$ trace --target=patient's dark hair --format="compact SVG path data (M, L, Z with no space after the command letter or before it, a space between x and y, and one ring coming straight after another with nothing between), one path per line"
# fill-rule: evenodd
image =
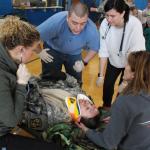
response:
M80 123L81 122L82 123L87 127L91 129L96 129L98 127L100 118L100 114L96 115L95 117L91 118L81 117Z

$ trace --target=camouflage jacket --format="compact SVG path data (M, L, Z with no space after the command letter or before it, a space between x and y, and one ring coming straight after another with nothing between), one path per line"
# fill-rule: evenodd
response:
M80 86L74 78L68 75L67 74L67 79L63 81L61 80L56 82L48 81L44 81L40 79L36 78L34 78L30 79L28 86L27 101L25 105L24 115L23 118L22 123L22 127L24 128L34 135L34 136L42 138L47 141L53 141L59 144L61 144L64 150L103 150L105 149L101 148L98 147L87 139L83 132L73 123L71 121L70 115L68 115L68 110L65 103L64 102L64 97L69 95L74 96L81 93L86 94L80 87ZM102 123L100 122L99 128L96 130L100 131L103 130L104 127Z
M55 82L49 81L48 80L44 81L38 78L34 78L34 77L30 79L28 86L27 100L25 105L25 109L23 117L22 123L29 128L35 129L38 130L43 130L47 129L48 126L52 126L55 124L63 122L69 122L72 120L69 113L68 114L68 109L65 103L65 97L68 96L75 96L80 93L86 94L85 93L82 89L81 89L79 84L78 84L76 79L69 75L68 74L66 80L60 80Z
M101 148L97 146L93 143L85 136L84 132L80 129L73 123L60 123L58 124L57 124L52 127L50 127L42 133L42 136L44 140L49 142L50 141L57 142L55 143L61 144L64 150L107 150L105 149L101 147ZM104 130L105 126L105 124L100 121L99 122L99 126L96 130L100 132Z

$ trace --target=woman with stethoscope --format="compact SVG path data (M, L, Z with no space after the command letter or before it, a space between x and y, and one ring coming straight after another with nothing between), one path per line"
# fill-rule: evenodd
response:
M108 0L104 6L104 10L106 14L106 18L102 21L100 28L100 44L101 44L99 52L100 62L100 66L98 76L97 85L100 85L103 81L104 79L103 91L103 108L106 109L111 107L112 97L114 93L114 85L116 81L118 76L121 74L120 83L121 83L125 66L127 59L128 54L132 51L145 50L145 40L143 36L143 34L142 25L138 19L133 16L129 16L129 7L125 2L124 0ZM105 79L104 77L105 67L106 67ZM107 63L107 68L106 66Z

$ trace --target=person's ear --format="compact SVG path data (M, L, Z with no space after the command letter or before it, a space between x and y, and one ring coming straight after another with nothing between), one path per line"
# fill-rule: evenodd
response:
M23 57L25 50L23 46L19 46L18 49L18 51L20 63L22 63Z
M15 48L17 53L19 54L23 53L24 50L24 46L20 45Z
M124 10L121 15L122 15L122 18L124 18L125 12Z
M21 47L20 49L20 53L23 55L25 51L24 47Z

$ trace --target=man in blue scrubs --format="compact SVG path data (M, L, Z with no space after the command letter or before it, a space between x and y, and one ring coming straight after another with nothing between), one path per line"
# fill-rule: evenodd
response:
M89 61L93 58L99 49L99 33L95 25L88 17L88 9L85 4L77 3L72 5L69 11L70 12L66 11L60 12L52 16L40 25L37 28L40 33L41 38L44 42L44 47L47 48L43 50L43 52L47 52L49 55L50 60L45 59L45 61L42 60L42 75L44 76L48 74L50 75L56 73L62 69L62 65L64 65L66 72L67 73L73 76L77 79L79 83L82 83L82 70L84 67L84 65L87 65ZM87 55L82 59L81 53L82 49L87 49L88 51Z

